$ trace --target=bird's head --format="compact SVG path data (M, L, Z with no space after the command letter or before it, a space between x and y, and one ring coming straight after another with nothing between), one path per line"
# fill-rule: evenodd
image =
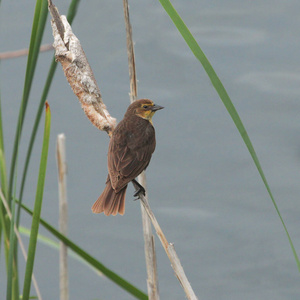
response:
M152 124L152 118L156 111L165 108L154 103L154 102L148 99L141 99L136 101L129 106L128 111L133 111L134 114L144 119L149 120Z

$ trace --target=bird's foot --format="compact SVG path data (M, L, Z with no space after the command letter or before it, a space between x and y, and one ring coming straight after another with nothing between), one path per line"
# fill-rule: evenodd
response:
M133 196L138 198L134 199L135 200L139 200L140 198L140 193L141 193L145 196L146 193L144 187L140 184L134 179L133 178L132 182L136 190Z
M135 197L139 197L136 199L135 200L141 199L140 198L140 193L142 193L145 197L146 192L145 194L145 189L141 186L142 187L135 191L135 192L133 196Z

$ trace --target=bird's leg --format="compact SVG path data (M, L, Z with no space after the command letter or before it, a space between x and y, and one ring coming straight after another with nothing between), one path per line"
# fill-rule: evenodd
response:
M144 187L140 184L134 179L133 178L132 182L136 190L134 194L134 197L138 197L139 200L139 194L142 193L145 197L145 191Z

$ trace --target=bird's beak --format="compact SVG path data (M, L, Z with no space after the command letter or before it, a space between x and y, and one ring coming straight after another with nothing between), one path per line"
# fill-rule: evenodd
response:
M154 104L151 108L152 111L155 111L163 109L165 107L160 106L156 104Z

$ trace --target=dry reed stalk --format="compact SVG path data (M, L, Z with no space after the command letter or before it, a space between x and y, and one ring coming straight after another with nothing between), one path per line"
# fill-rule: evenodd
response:
M29 51L29 49L20 49L20 50L4 52L0 53L0 60L10 59L19 57L28 55ZM53 46L50 44L45 44L40 47L40 52L45 52L53 49Z
M116 125L116 119L111 117L105 105L102 100L101 94L88 61L78 39L73 33L70 25L64 15L60 16L57 8L53 5L51 0L48 0L49 9L52 16L51 24L52 26L54 41L53 48L54 46L56 60L60 62L66 77L75 95L77 96L86 115L95 126L99 129L107 132L110 137Z
M152 233L151 222L142 204L141 205L142 221L143 225L144 241L145 256L147 272L147 284L148 296L150 300L159 300L158 278L157 273L157 265L155 247L154 241L154 237ZM129 15L128 0L123 0L124 16L125 20L126 36L127 45L128 63L129 68L130 88L130 99L131 103L137 100L137 82L135 64L134 46L133 42L132 33L132 28L130 22ZM138 177L138 181L145 189L147 194L147 188L145 172L142 172Z
M151 221L144 207L141 202L141 210L143 223L145 256L146 260L147 272L148 277L147 282L148 296L150 300L159 300L159 287L157 271L157 265L155 245L155 240L152 232ZM138 177L139 182L145 189L147 194L147 189L146 176L145 172L142 172Z
M53 18L51 22L53 30L54 42L54 47L56 51L56 59L61 62L65 74L74 92L78 97L87 116L96 127L107 132L111 136L116 124L116 120L110 116L102 100L100 92L86 57L77 38L72 32L71 28L65 16L60 16L55 6L53 5L51 0L48 0L49 5L49 9ZM141 192L139 196L147 213L150 218L158 236L171 262L175 274L183 288L188 299L193 300L198 300L194 293L181 265L172 243L168 243L149 205L147 198ZM136 85L131 90L135 90L131 96L132 101L136 99ZM128 3L125 7L125 18L128 14ZM133 42L132 46L127 48L129 52L133 54ZM132 64L130 68L134 68L134 56L131 58ZM135 74L131 80L131 85L136 81ZM153 245L153 236L150 241ZM131 33L131 28L127 33Z
M150 219L154 227L170 260L176 276L184 289L188 299L195 300L197 298L186 276L176 252L173 244L168 242L159 225L149 205L147 197L140 193L142 208L143 224L145 244L145 253L147 265L148 279L148 293L149 299L159 299L156 263L156 257L154 239L152 233ZM134 48L132 36L132 29L129 18L128 0L123 0L126 29L126 33L127 47L131 94L130 92L131 103L137 99L137 84L135 66ZM144 171L138 177L139 182L145 189L147 194L146 177Z
M24 258L25 262L27 261L27 253L25 249L25 247L23 243L19 232L15 224L14 225L14 231L18 240L19 245ZM8 204L6 199L5 198L1 189L0 187L0 197L4 206L8 216L10 220L12 219L12 215ZM34 274L32 274L32 281L37 295L37 299L42 300L42 297Z
M139 196L144 207L147 213L150 218L158 236L168 256L175 274L183 288L185 292L187 299L192 300L196 300L198 299L195 294L186 276L183 268L178 257L174 247L174 244L168 242L161 228L150 207L146 197L141 193L140 192Z
M59 229L62 234L65 235L67 234L67 229L68 219L67 212L68 208L67 201L67 191L66 180L67 166L66 162L65 139L65 135L60 133L57 137L57 156L58 176L59 198ZM69 300L68 274L68 249L66 245L60 240L60 257L59 261L60 269L60 300Z

